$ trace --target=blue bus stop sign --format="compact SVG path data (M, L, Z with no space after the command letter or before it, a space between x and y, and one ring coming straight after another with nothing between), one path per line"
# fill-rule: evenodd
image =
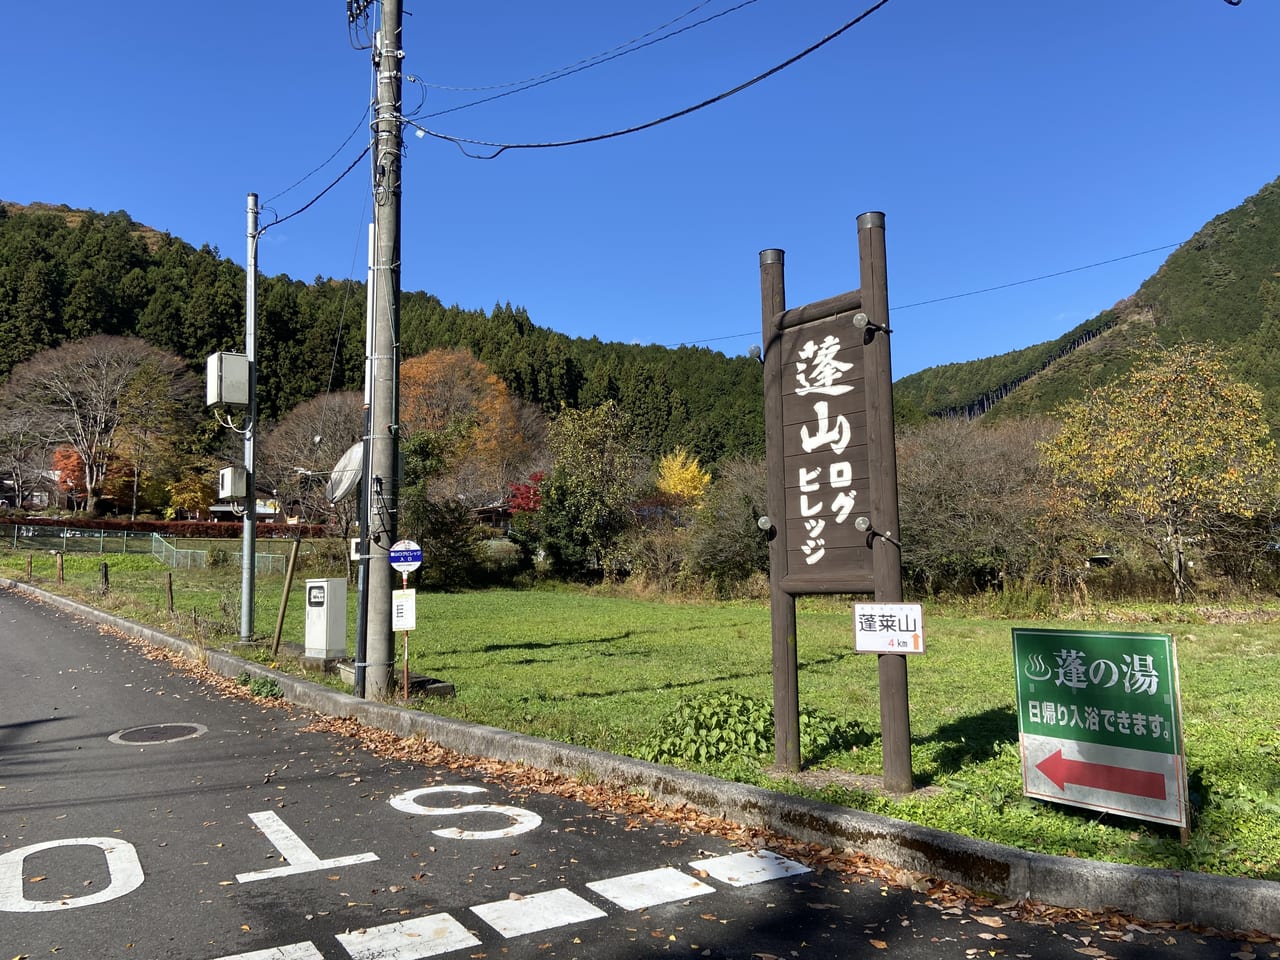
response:
M411 540L399 540L389 550L388 557L390 564L394 569L403 574L407 574L415 570L422 564L422 551L420 545Z

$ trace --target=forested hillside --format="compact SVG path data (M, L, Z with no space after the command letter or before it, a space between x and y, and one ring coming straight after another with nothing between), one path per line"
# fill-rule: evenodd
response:
M1280 428L1280 183L1279 179L1208 223L1177 250L1132 296L1051 341L981 360L938 366L902 378L894 385L898 416L907 422L935 416L1002 417L1047 412L1124 373L1157 344L1211 342L1228 357L1233 375L1262 389L1267 420ZM105 214L59 207L0 204L0 382L15 365L43 349L97 333L134 334L185 359L197 373L209 352L239 349L243 341L244 270L209 246L199 247L136 223L124 212ZM428 292L405 292L402 298L402 354L406 359L436 348L464 348L494 371L515 395L550 413L615 400L635 422L634 452L652 458L682 447L710 466L733 454L763 454L762 388L759 364L704 348L643 346L567 337L532 321L525 309L507 303L484 309L447 305ZM359 389L364 371L364 283L318 277L309 283L282 275L260 279L258 324L260 409L266 421L275 421L301 402L325 392Z
M1177 249L1132 296L1057 339L991 358L930 368L896 382L895 396L900 408L915 416L980 415L1008 416L1050 411L1127 371L1157 343L1210 342L1228 357L1232 375L1263 390L1266 414L1273 428L1280 427L1280 178L1235 208L1214 218Z
M0 203L0 383L16 365L42 350L98 333L133 334L181 357L199 374L209 353L243 348L245 270L209 246L197 247L139 224L122 211L107 214L49 206ZM634 452L653 458L681 446L709 465L734 454L763 454L760 364L703 348L666 349L571 338L534 323L523 308L501 303L489 311L445 305L429 292L405 292L402 297L402 356L408 358L438 347L464 347L493 370L516 395L550 412L614 400L634 418ZM318 277L310 283L281 275L261 278L258 290L259 401L261 417L272 422L306 399L325 393L360 388L363 374L365 292L363 283Z

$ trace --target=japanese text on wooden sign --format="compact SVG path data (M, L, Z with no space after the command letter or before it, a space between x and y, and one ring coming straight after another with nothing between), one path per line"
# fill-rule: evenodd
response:
M864 535L853 527L857 510L866 511L870 473L868 456L862 336L843 315L783 331L781 342L783 361L783 461L788 575L851 575L861 578L870 577L871 559Z

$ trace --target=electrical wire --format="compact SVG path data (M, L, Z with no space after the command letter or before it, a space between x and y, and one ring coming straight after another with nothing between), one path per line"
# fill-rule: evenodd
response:
M958 294L951 295L908 304L891 306L891 310L900 310L954 300L996 291L1058 277L1134 258L1180 246L1182 243L1173 243L1094 263L1067 269L1043 275Z
M425 135L453 143L469 159L493 160L507 150L524 149L539 149L574 146L603 141L644 131L691 114L735 95L776 74L820 49L860 23L887 4L890 0L879 0L874 4L833 32L785 61L725 92L671 114L634 126L606 133L571 140L536 143L507 144L457 137L434 131L406 118L402 119ZM477 154L468 151L468 146L495 148L491 154Z
M689 31L749 6L759 0L745 0L735 6L669 33L609 55L599 55L572 67L557 71L529 81L520 81L523 85L503 92L428 114L422 119L430 119L511 96L615 60Z
M329 164L341 153L360 130L367 125L369 112L367 106L365 111L356 125L335 151L326 159L302 177L289 186L267 198L262 203L268 204L293 190L309 179Z
M1133 253L1059 271L961 293L901 305L890 304L890 312L960 299L997 291L1063 276L1182 246L1180 242L1150 248ZM668 348L750 337L759 335L752 332L688 341L678 344L667 344Z
M343 172L308 202L301 207L282 217L278 217L265 225L260 227L258 233L260 235L270 228L293 218L306 211L342 181L370 152L373 144L369 144L362 151Z
M583 58L571 64L530 77L519 80L480 86L453 86L431 83L419 80L425 87L448 92L483 92L530 84L564 74L625 49L682 20L713 1L703 0L691 9L640 35L597 54Z

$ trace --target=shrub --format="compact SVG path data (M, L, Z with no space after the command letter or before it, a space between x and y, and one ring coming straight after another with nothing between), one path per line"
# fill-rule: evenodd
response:
M741 585L756 573L768 571L768 541L757 525L758 518L766 513L766 476L763 462L740 459L723 464L719 476L707 497L705 504L697 513L690 535L690 568L693 574L711 584L717 597L727 598L741 592Z
M240 686L247 687L250 694L256 697L269 698L278 698L283 696L283 690L275 678L267 676L250 677L248 671L243 671L236 677L236 681Z
M642 748L642 759L663 763L717 764L752 758L762 762L774 749L774 724L772 708L768 701L728 691L682 700L675 710L661 721L656 732ZM872 738L858 722L843 722L814 710L802 709L800 713L801 754L812 763L832 753L857 749L870 743Z

